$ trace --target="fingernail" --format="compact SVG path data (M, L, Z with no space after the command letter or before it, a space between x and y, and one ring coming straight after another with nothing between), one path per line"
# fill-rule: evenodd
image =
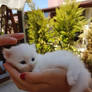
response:
M25 80L25 73L22 73L20 76L21 79L24 80Z

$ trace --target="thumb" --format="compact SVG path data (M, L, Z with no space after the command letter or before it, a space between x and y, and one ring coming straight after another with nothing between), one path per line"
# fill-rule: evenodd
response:
M22 80L27 81L32 83L36 83L43 82L46 80L46 75L44 73L38 72L25 72L21 74L20 77Z
M67 72L63 69L58 69L54 68L56 69L52 69L42 72L25 72L20 75L20 78L23 80L30 82L35 82L33 83L38 82L46 82L51 80L52 79L56 79L57 76L58 78L61 77L63 79L65 79L66 73Z

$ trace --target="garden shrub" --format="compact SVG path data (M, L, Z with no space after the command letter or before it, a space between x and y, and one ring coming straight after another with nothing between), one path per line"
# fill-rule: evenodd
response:
M61 48L73 51L77 50L76 49L74 46L74 44L77 33L81 33L82 29L83 31L83 27L86 23L86 20L84 16L82 15L84 10L83 8L79 8L79 3L76 3L75 0L71 3L70 1L72 0L67 0L67 2L59 7L59 8L56 9L56 16L52 19L53 21L52 20L53 24L52 22L53 27L54 28L52 29L57 31L61 42L60 41L61 45Z
M35 10L36 9L32 7L31 12L26 13L26 17L27 19L26 23L28 27L27 29L28 37L28 41L30 44L35 43L37 48L37 51L40 53L45 53L49 51L52 51L60 49L64 49L74 51L76 51L76 47L75 49L74 45L76 34L77 32L81 32L84 25L85 25L86 21L84 16L82 16L83 10L85 9L79 8L79 3L74 2L70 3L70 0L67 0L66 3L67 4L62 5L58 8L56 10L56 16L52 18L53 19L47 18L45 17L43 12L40 10L39 9Z
M87 43L87 48L84 52L82 58L83 59L85 64L86 64L88 68L91 72L92 74L92 24L91 22L90 27L87 34L86 33L86 37L88 44Z

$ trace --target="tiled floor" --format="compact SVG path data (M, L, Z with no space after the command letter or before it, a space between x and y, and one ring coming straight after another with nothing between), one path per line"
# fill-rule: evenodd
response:
M25 92L20 90L19 90L12 81L8 81L2 84L0 84L0 92Z

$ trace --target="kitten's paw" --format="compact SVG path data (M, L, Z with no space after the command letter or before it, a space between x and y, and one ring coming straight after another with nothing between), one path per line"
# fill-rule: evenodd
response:
M68 75L70 76L68 77L67 78L68 84L71 86L75 84L76 82L73 77L73 76Z
M68 71L67 74L67 80L69 85L71 86L75 85L77 81L79 76L79 72L73 71Z

